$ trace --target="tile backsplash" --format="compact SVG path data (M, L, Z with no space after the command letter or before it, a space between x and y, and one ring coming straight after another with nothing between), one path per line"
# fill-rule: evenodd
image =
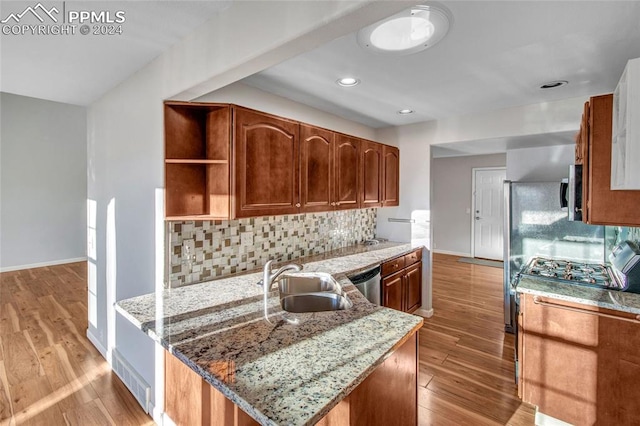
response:
M283 260L292 260L301 257L321 253L374 238L376 229L376 208L278 216L272 216L224 221L177 221L167 222L168 248L168 258L167 283L171 288L204 281L238 272L259 268L270 259ZM183 245L194 247L191 254L183 257Z

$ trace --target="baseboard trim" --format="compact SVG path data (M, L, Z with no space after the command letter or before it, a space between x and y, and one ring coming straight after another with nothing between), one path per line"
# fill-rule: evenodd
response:
M91 333L89 329L87 329L86 336L91 343L92 343L105 359L109 359L107 357L107 351L106 349L92 333Z
M428 318L432 317L434 313L434 310L432 309L417 309L419 310L415 311L415 314Z
M77 258L74 258L45 262L30 264L20 265L16 266L4 267L0 268L0 272L9 272L21 270L28 269L59 265L78 262L87 261L87 257L81 257Z
M468 253L452 251L437 249L433 249L432 252L434 253L441 254L458 256L463 257L472 257L470 253Z

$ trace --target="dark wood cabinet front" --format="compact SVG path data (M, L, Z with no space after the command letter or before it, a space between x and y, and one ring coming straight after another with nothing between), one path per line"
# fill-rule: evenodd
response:
M383 165L382 206L399 206L399 149L396 147L384 145L383 148Z
M408 312L412 312L421 306L422 294L422 261L409 267L405 271L406 298L405 309Z
M396 148L238 106L229 104L199 103L168 101L164 103L165 117L165 218L169 220L196 220L229 219L398 205L398 152Z
M382 207L383 170L383 145L381 144L369 141L361 141L361 181L360 204L361 208L374 207Z
M236 205L235 216L239 218L245 217L290 214L297 213L300 206L298 172L299 144L299 123L236 107L235 112L234 158L236 185Z
M300 125L301 151L300 166L301 180L301 208L303 212L328 211L333 210L334 152L334 133L328 130L306 125Z
M585 107L584 114L588 116L588 120L583 120L580 132L583 168L583 221L590 224L640 226L640 215L637 210L640 205L640 191L634 190L611 190L612 121L613 94L599 96L593 97Z
M340 134L336 134L335 164L335 209L341 210L348 209L359 208L359 199L358 195L359 181L360 140L356 138Z
M387 307L406 312L412 312L421 307L422 295L422 249L417 249L410 253L387 261L382 264L382 305Z
M382 278L383 298L383 306L402 311L404 310L404 272L399 272L392 275Z

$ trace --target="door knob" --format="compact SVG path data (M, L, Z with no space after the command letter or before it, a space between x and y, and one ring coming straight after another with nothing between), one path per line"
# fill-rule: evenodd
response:
M475 220L480 220L481 219L478 215L477 217L476 215Z
M301 208L301 204L300 203L296 203L296 205L295 206L299 208L300 206Z

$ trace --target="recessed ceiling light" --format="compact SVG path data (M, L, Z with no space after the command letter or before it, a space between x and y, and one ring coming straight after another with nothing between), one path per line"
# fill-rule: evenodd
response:
M548 89L560 87L565 85L569 82L565 80L557 80L555 81L548 82L540 86L541 89Z
M434 45L446 35L450 27L452 16L450 12L442 6L428 5L418 5L362 29L357 33L357 40L361 47L376 53L398 55L404 55L418 52Z
M336 81L337 84L343 87L352 87L358 85L360 82L360 80L352 77L344 77L346 78L341 78Z
M405 115L414 113L414 110L408 109L402 109L396 112L401 115Z

